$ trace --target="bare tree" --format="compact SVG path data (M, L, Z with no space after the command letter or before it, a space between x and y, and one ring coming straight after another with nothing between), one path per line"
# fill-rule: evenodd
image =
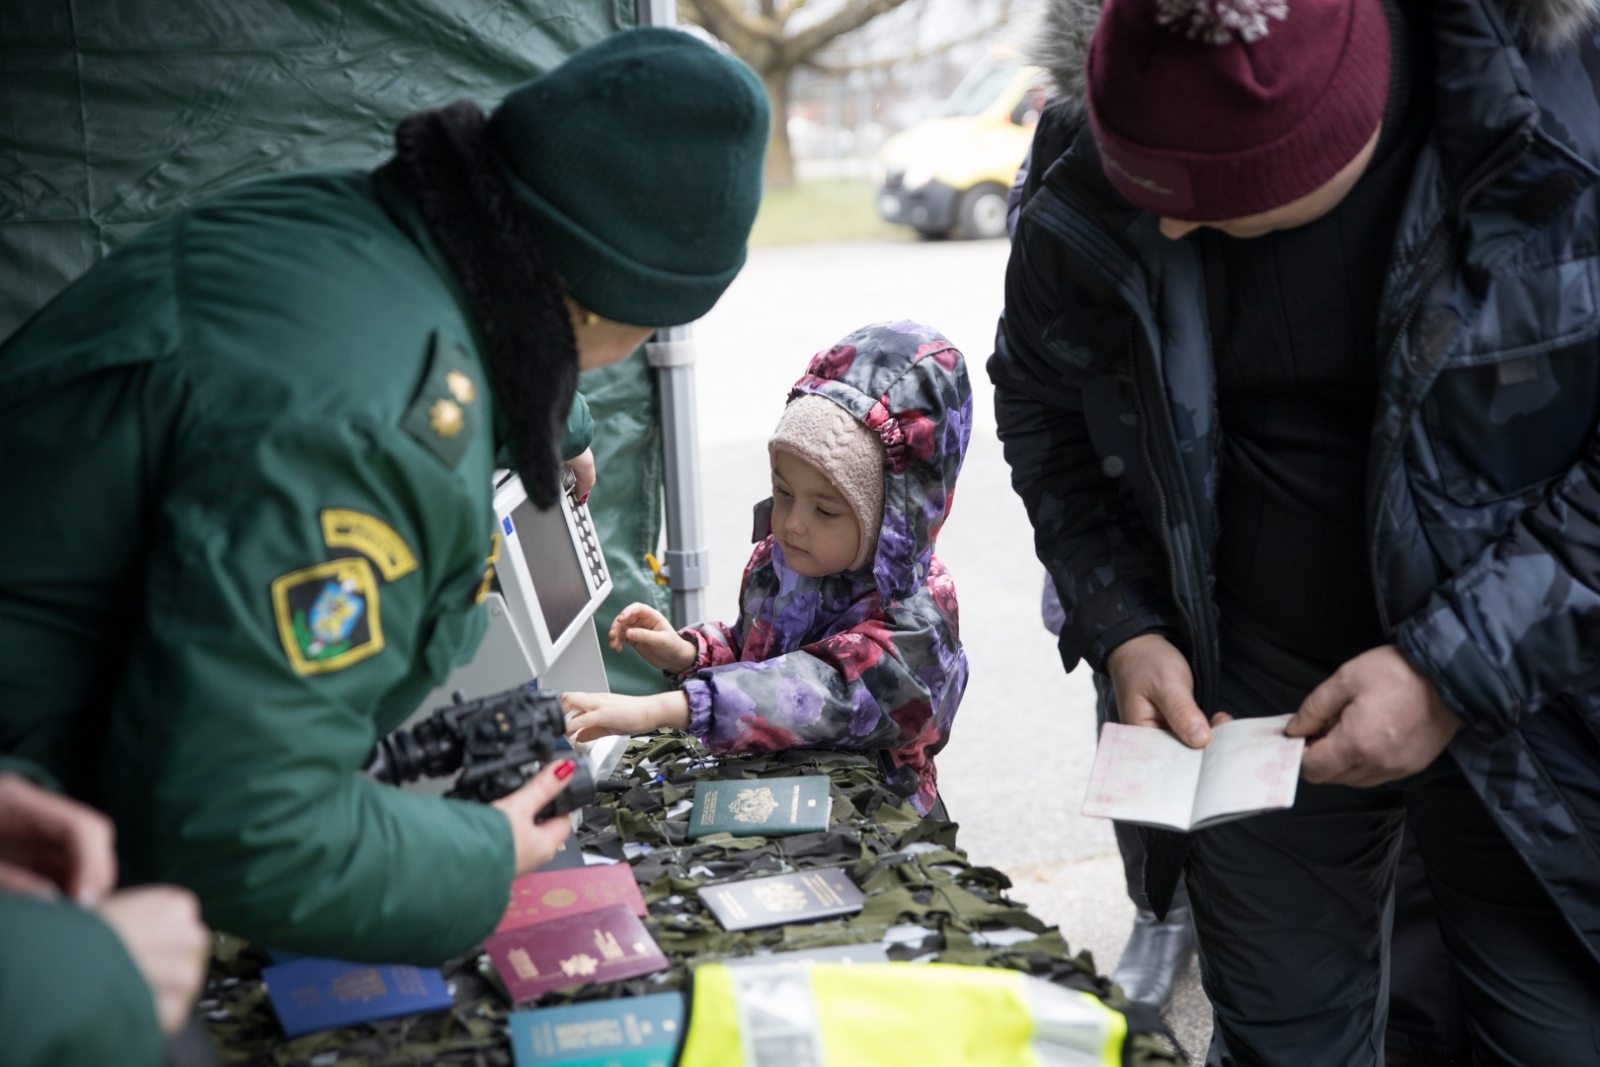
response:
M838 38L901 6L908 0L845 0L837 10L796 30L789 27L792 20L811 0L756 0L753 10L746 0L679 0L680 15L719 39L761 77L771 104L772 116L764 176L769 187L790 187L794 181L794 168L787 129L790 78L797 67L808 64L819 66L817 55Z

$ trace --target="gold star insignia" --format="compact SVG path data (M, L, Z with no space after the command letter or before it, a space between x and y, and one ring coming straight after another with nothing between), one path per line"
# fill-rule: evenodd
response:
M456 401L462 404L471 404L475 399L475 385L469 376L458 370L451 370L446 377L446 386Z
M464 426L463 414L458 404L449 399L441 398L432 405L429 411L429 422L432 429L439 437L452 438L459 434Z

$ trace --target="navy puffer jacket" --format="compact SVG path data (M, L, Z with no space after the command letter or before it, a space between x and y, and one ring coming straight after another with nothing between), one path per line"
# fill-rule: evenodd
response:
M1506 833L1594 952L1600 956L1600 50L1593 21L1598 3L1444 0L1415 6L1416 29L1432 35L1436 94L1433 135L1420 155L1395 239L1380 314L1380 398L1372 439L1367 495L1370 567L1385 631L1466 725L1449 749ZM1059 11L1089 14L1074 33L1070 18L1056 20L1057 74L1069 97L1049 110L1035 145L1033 186L1015 233L1005 310L989 369L1012 478L1036 528L1036 546L1063 596L1062 653L1069 668L1082 657L1097 669L1121 641L1154 628L1172 633L1190 658L1201 707L1214 707L1220 665L1212 587L1216 425L1204 282L1195 242L1169 241L1158 235L1156 218L1128 206L1105 179L1070 97L1092 2L1055 0ZM1154 900L1168 896L1176 870L1153 859L1146 878Z

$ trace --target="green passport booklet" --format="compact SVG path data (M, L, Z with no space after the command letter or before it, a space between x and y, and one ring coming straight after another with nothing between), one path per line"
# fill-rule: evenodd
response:
M827 830L831 808L830 779L824 775L802 777L708 781L697 782L693 805L689 818L688 839L694 839L716 833L727 833L737 836L798 834Z
M719 884L699 889L699 896L727 931L732 932L782 924L801 923L858 912L864 905L864 896L843 868L823 868L780 875Z

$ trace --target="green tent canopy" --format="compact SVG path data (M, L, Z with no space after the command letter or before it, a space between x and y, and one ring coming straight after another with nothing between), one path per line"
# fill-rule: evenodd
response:
M374 167L390 154L394 126L406 114L466 97L490 106L511 88L555 66L573 52L638 21L633 0L158 0L3 0L0 4L0 340L59 291L144 226L225 185L262 174L312 167ZM639 358L584 376L597 424L596 452L601 482L591 503L617 588L597 621L603 628L624 604L641 599L665 609L669 598L642 563L661 533L660 433L649 370ZM659 691L664 680L634 655L617 656L606 650L614 688L629 692Z

